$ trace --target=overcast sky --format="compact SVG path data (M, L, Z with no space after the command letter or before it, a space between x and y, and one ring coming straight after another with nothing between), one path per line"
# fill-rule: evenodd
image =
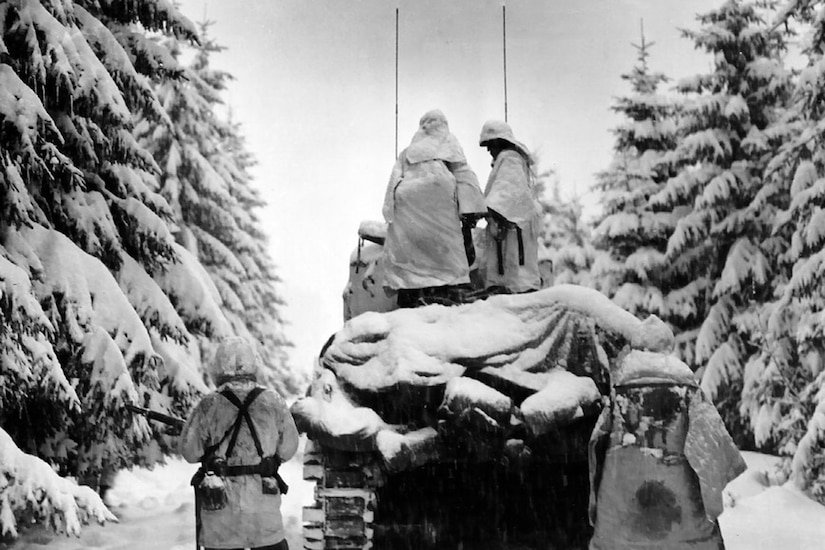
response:
M295 344L293 366L308 370L323 342L342 324L342 294L360 220L380 219L384 190L395 156L395 9L400 9L399 58L399 150L408 144L424 111L442 109L483 186L489 172L489 155L476 144L484 120L504 117L502 6L501 0L276 0L182 0L181 9L192 21L212 20L211 35L228 50L212 59L215 66L229 71L235 78L226 97L259 163L254 170L255 182L270 206L260 216L271 239L271 252L283 280L282 293L287 302L288 335ZM555 169L566 193L580 195L588 206L595 204L593 173L608 167L614 139L610 131L620 121L610 110L614 98L630 90L620 76L635 65L642 18L647 41L653 43L649 65L675 79L710 70L710 58L680 36L679 28L698 29L695 15L722 5L721 0L508 0L506 6L508 119L517 137L539 154L541 166Z

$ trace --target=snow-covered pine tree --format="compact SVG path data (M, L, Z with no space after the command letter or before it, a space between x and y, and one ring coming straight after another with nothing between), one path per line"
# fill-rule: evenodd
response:
M807 61L797 80L789 113L786 117L786 134L781 150L768 167L781 199L772 201L781 209L774 222L774 235L786 245L779 257L779 266L787 275L779 289L778 298L768 311L769 319L764 352L758 361L754 361L743 405L757 426L757 438L778 440L780 453L789 457L786 466L797 486L825 505L825 367L825 253L825 152L825 55L825 3L820 0L792 0L784 3L773 24L778 27L798 27L802 37L801 50Z
M537 176L537 188L540 192L538 198L542 208L543 219L539 240L539 264L543 287L567 283L594 287L591 270L596 254L590 240L590 228L583 218L583 208L579 197L567 199L562 197L559 179L553 171L546 171Z
M608 169L599 173L596 187L600 192L601 215L597 219L593 240L598 249L603 252L594 266L594 277L601 289L622 307L640 316L654 314L664 317L666 309L662 283L668 264L665 258L667 239L676 224L676 213L667 209L654 209L648 203L648 199L662 188L664 182L673 174L669 160L676 143L676 103L658 92L658 87L669 79L662 73L651 71L647 63L653 43L647 42L642 29L640 44L634 46L638 52L637 63L630 72L621 76L631 85L631 94L617 99L612 109L625 119L614 131L616 138L614 159Z
M91 477L105 467L155 462L164 443L162 433L124 410L123 404L133 402L181 415L205 387L191 348L191 326L216 336L232 332L218 305L219 297L205 270L173 239L169 225L173 213L157 190L156 163L131 135L133 115L164 117L147 77L162 74L171 78L177 70L174 60L162 46L147 37L148 32L169 33L190 41L197 35L193 26L164 0L121 2L11 0L0 4L0 249L0 427L12 437L4 452L22 451L42 458L65 475ZM15 478L26 490L2 492L0 531L14 534L17 518L37 519L73 530L55 516L87 506L75 494L73 504L51 505L61 488L47 477L27 478L35 470L3 464L3 479Z
M185 67L185 79L158 81L157 92L171 122L170 126L151 119L144 119L136 128L136 138L150 151L162 169L160 191L175 212L175 238L192 253L205 268L220 293L223 313L231 324L233 332L256 342L265 367L266 382L285 394L296 394L303 381L287 364L286 348L290 345L284 335L280 312L284 305L277 289L278 279L257 214L264 204L254 187L249 170L255 161L246 149L238 126L220 115L219 111L223 106L222 94L231 75L210 66L210 55L223 49L207 36L208 23L202 23L200 43L191 64ZM181 43L170 37L171 49L177 58L181 52Z
M713 55L713 71L680 81L677 88L687 96L680 117L680 140L675 152L679 173L651 198L651 205L678 213L680 218L667 244L666 259L672 267L668 274L665 319L683 330L678 339L683 358L695 368L704 367L702 386L715 401L739 445L752 446L749 424L742 419L739 411L745 366L760 349L753 341L762 331L759 314L762 304L771 298L774 280L770 259L773 250L769 239L772 227L771 209L752 209L752 203L763 188L763 173L776 145L770 137L789 86L789 75L779 59L785 48L780 32L765 25L757 5L731 0L719 8L699 16L701 27L699 31L682 31L699 48Z

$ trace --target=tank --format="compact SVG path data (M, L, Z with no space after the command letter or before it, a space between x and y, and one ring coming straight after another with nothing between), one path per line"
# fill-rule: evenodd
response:
M630 349L667 354L673 347L673 333L659 318L638 319L595 290L566 284L525 294L492 296L453 306L434 304L412 309L395 309L380 285L380 226L361 224L359 250L353 253L349 283L344 294L345 322L321 349L310 389L291 409L299 430L308 436L303 477L316 483L314 505L304 508L304 546L308 549L336 548L383 549L509 549L586 548L592 532L588 517L589 480L588 443L609 391L611 370Z

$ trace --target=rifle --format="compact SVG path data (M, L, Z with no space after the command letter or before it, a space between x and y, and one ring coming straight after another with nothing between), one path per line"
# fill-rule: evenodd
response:
M126 409L134 413L141 414L150 420L154 420L177 428L182 428L185 422L185 420L146 408L127 403L125 406Z

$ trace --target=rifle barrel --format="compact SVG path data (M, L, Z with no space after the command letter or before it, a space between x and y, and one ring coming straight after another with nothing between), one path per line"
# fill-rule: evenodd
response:
M181 427L186 423L183 419L161 413L147 408L141 407L131 404L126 404L125 408L135 413L144 415L147 419L161 422L172 426Z

